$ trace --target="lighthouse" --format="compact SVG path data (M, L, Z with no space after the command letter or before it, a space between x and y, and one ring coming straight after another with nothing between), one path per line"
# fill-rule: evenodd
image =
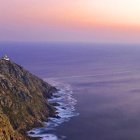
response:
M10 60L8 56L6 54L3 58L4 60L9 61Z

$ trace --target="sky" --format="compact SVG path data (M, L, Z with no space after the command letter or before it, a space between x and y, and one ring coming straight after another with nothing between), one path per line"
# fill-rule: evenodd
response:
M22 41L29 42L27 41L36 42L73 42L108 43L140 43L140 0L0 0L0 41Z

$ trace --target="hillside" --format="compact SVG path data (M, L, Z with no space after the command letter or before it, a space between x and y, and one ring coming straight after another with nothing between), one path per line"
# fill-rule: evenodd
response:
M50 116L55 116L55 110L53 106L49 104L47 99L51 97L53 93L57 91L57 89L37 77L26 70L22 67L16 64L10 60L2 58L1 60L0 58L0 140L22 140L29 139L26 135L27 130L29 130L34 127L42 125L42 121L49 117Z

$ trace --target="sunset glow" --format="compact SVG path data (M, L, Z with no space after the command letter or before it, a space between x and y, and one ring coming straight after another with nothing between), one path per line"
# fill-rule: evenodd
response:
M140 32L140 1L138 0L86 0L73 0L69 1L63 0L29 0L31 1L25 0L17 0L7 1L0 0L0 40L3 41L8 40L15 41L13 40L24 41L74 41L78 42L82 41L87 42L121 42L140 43L140 38L139 40Z

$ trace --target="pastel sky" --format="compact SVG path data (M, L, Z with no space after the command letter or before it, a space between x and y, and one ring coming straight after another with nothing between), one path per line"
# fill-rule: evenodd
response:
M0 41L18 41L49 42L58 42L56 41L65 42L90 42L105 43L103 42L112 43L140 43L140 0L0 0Z

